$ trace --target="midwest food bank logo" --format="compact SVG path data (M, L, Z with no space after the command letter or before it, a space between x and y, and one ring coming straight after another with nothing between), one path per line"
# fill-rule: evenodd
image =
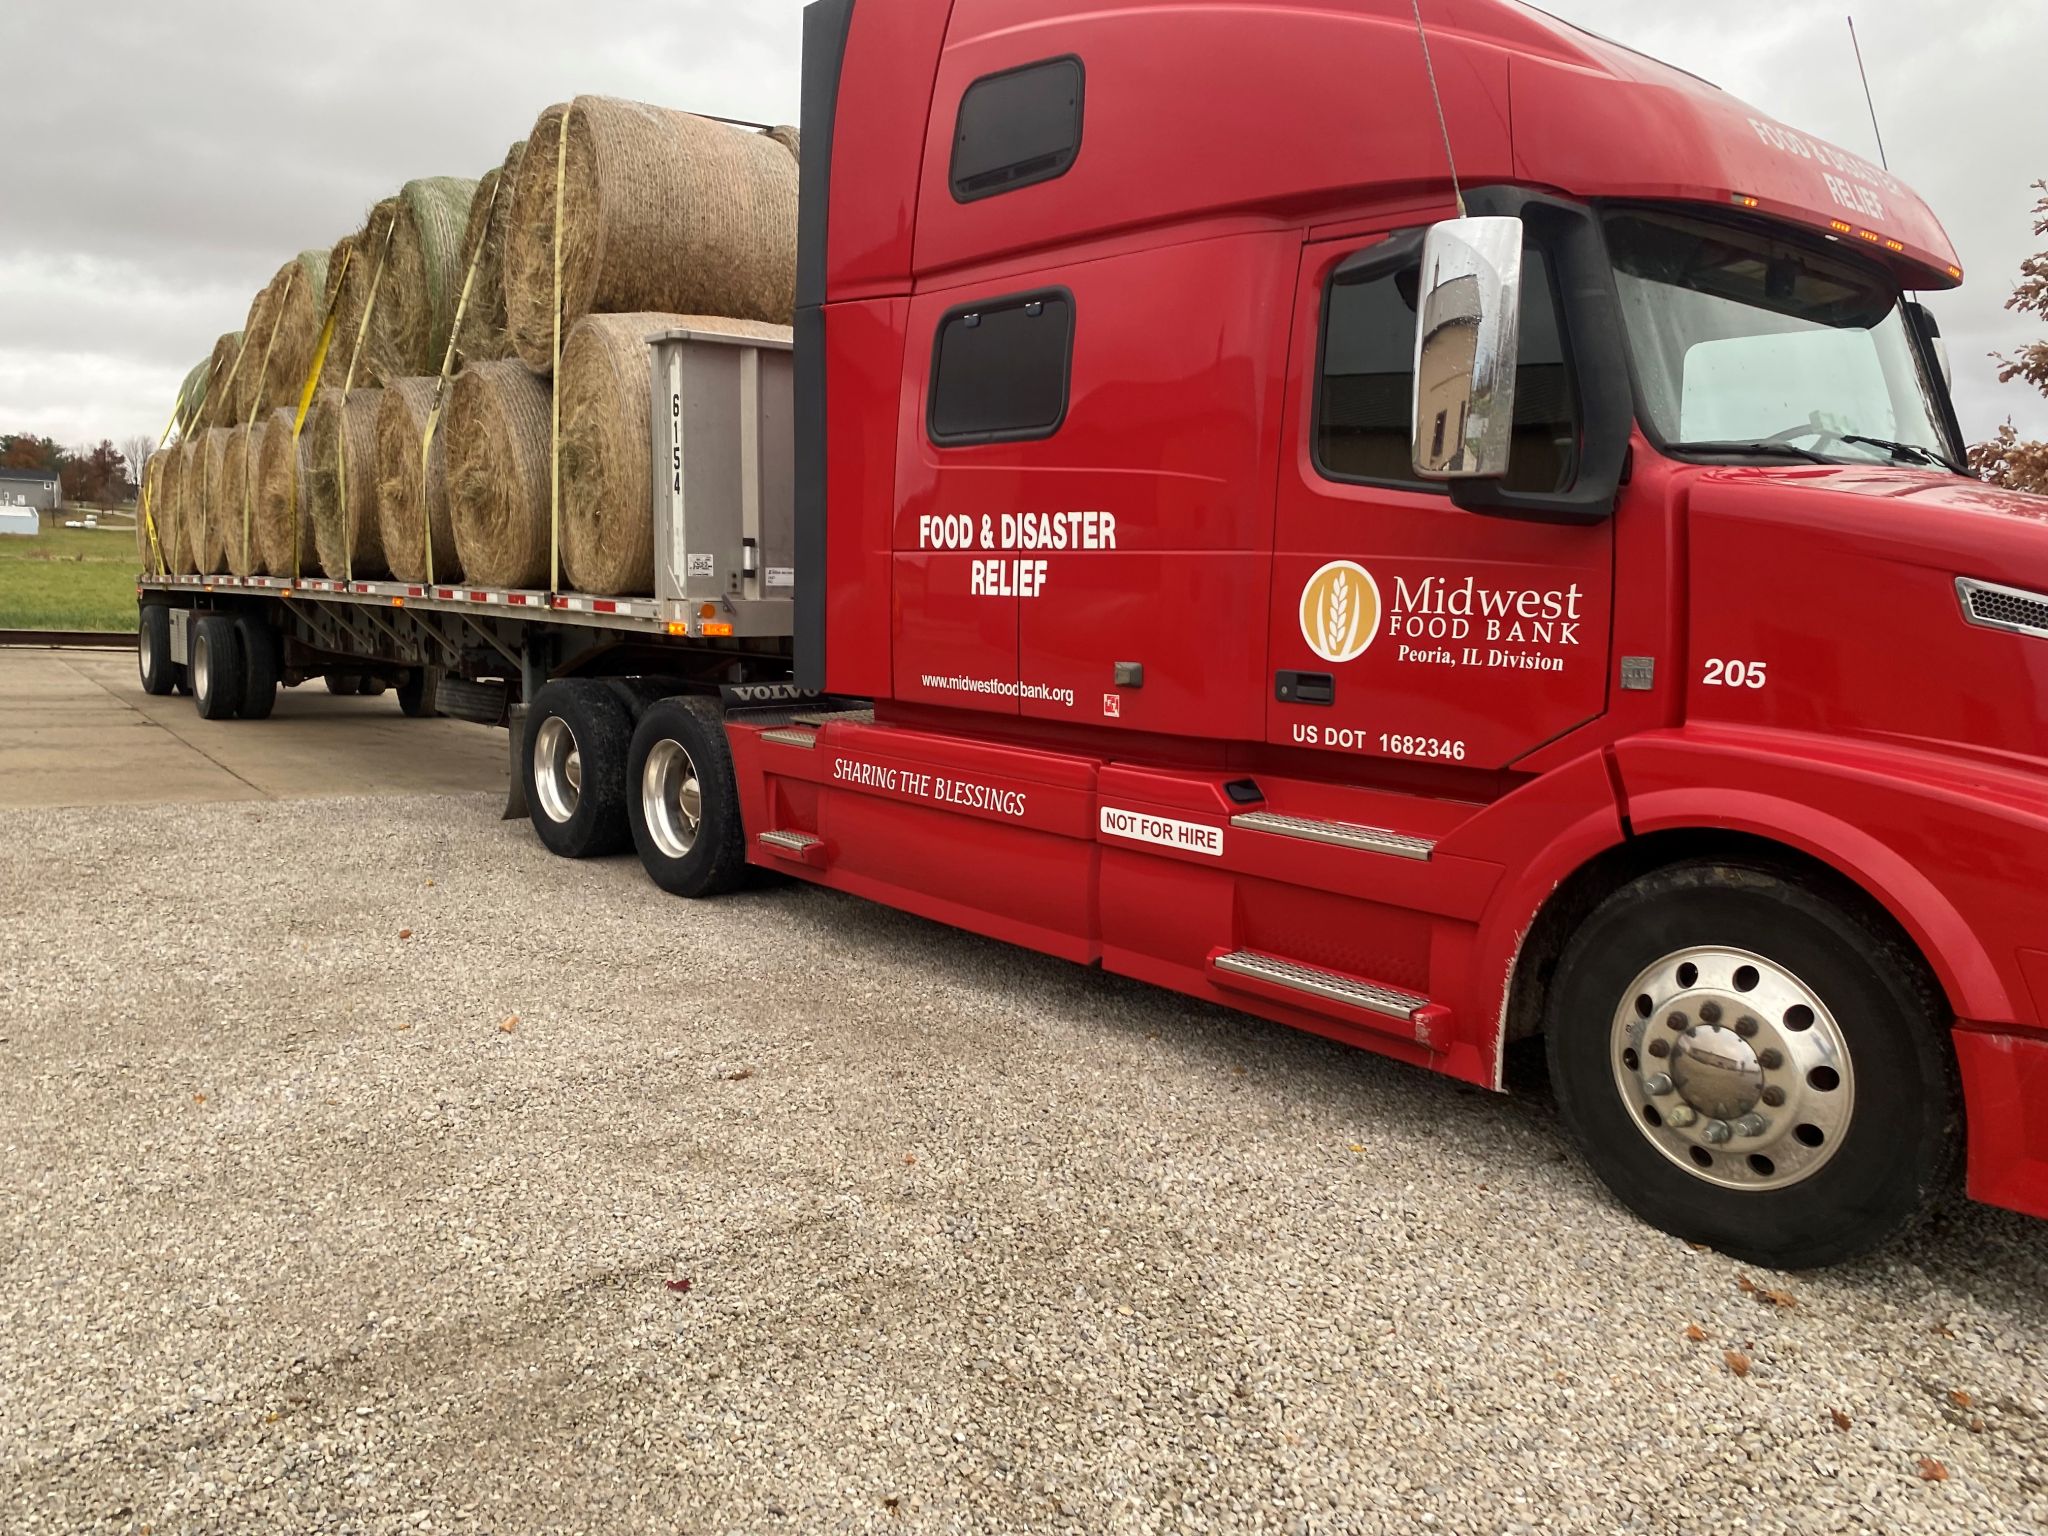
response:
M1333 561L1319 568L1304 585L1300 602L1300 623L1303 636L1313 653L1331 663L1345 663L1362 654L1373 642L1381 625L1382 609L1378 584L1366 569L1352 561Z

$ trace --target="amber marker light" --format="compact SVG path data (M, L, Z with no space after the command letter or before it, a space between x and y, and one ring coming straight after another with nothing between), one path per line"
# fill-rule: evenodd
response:
M1760 205L1759 199L1752 195L1740 193L1730 193L1730 200L1733 205L1747 209L1757 209Z
M671 621L665 624L665 631L669 636L678 637L687 637L689 633L689 627L687 622Z
M1853 226L1846 222L1838 220L1831 220L1828 228L1839 234L1849 234L1853 232Z
M702 623L702 634L707 637L731 637L733 633L733 625L728 622L707 622Z

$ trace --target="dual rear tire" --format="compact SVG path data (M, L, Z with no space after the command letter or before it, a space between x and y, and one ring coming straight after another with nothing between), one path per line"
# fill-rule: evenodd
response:
M745 861L736 782L721 710L710 698L682 694L647 702L634 721L631 694L600 680L568 679L549 683L540 691L526 719L523 759L529 815L543 844L562 857L592 857L635 848L650 879L672 893L696 898L734 888L744 876Z

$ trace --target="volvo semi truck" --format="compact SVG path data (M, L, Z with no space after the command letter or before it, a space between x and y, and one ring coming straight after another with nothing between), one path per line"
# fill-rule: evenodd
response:
M511 726L515 778L540 839L567 857L635 849L657 888L705 899L769 869L1498 1088L1508 1045L1541 1034L1562 1119L1614 1196L1657 1227L1761 1263L1824 1265L1881 1245L1949 1192L2048 1216L2048 504L1969 478L1935 322L1915 296L1959 283L1958 257L1924 201L1880 165L1779 122L1696 77L1504 0L1394 0L817 0L804 15L799 292L791 345L674 334L654 341L657 592L636 600L308 578L163 578L140 583L142 670L152 688L186 681L215 716L267 714L278 681L339 674L399 684L403 702Z

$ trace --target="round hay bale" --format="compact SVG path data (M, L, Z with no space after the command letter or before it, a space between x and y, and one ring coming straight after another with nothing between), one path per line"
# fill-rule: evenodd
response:
M294 443L292 428L295 409L278 408L266 416L255 464L255 523L263 570L272 575L286 577L313 571L319 563L310 508L310 473L309 440L303 433ZM298 545L295 553L293 545L295 531Z
M150 535L152 524L157 530L157 543L161 545L165 477L173 456L171 450L159 449L149 455L144 464L137 506L136 535L139 567L145 574L154 576L162 573Z
M340 287L334 339L328 361L332 386L340 388L354 360L353 388L377 388L387 376L400 376L412 370L392 367L393 359L384 336L374 324L365 335L362 324L380 257L387 263L383 279L377 282L379 311L388 300L389 259L385 236L397 213L399 200L392 197L373 206L362 230L338 243L330 254L329 289ZM354 255L341 272L344 247Z
M792 157L800 162L800 129L792 125L777 125L761 131L765 136L781 144L788 150Z
M305 424L310 511L319 566L331 578L381 579L387 572L375 503L377 489L376 416L382 397L381 389L359 389L348 392L345 411L339 389L322 390ZM346 506L342 500L343 469L339 455L345 452Z
M374 355L386 369L384 383L405 376L438 375L453 327L454 312L464 273L462 244L478 182L467 178L431 177L407 182L396 200L390 246L371 328L378 341Z
M243 332L223 333L217 340L207 366L207 382L203 397L204 404L200 420L206 427L227 426L232 418L232 395L236 384L232 377L241 347Z
M261 418L255 423L233 427L226 451L223 516L226 569L232 574L244 577L264 572L255 523L254 490L254 468L264 429Z
M654 593L653 531L651 505L651 351L646 338L667 330L688 329L787 341L792 333L786 325L706 316L638 313L621 315L588 315L577 321L564 346L560 391L562 479L561 552L566 584L576 590L602 596Z
M177 462L169 477L170 489L167 501L170 513L168 534L162 535L166 561L172 573L191 574L198 570L194 557L195 541L191 526L196 519L201 502L201 482L203 474L203 429L182 439L177 450Z
M714 314L788 322L794 299L798 166L785 147L757 132L736 129L689 114L609 98L576 97L569 127L562 213L562 322L565 328L586 313L660 312ZM552 368L554 237L558 141L564 107L544 111L531 134L515 182L503 261L509 325L517 355L542 372Z
M188 536L195 570L202 574L217 574L225 569L224 510L226 451L231 428L215 427L206 430L200 440L201 475L199 505L188 521Z
M174 426L182 439L190 431L203 408L211 360L210 358L195 365L187 374L180 388L174 410Z
M511 145L501 166L485 174L472 201L469 226L464 235L463 256L465 271L473 253L476 261L469 302L463 316L458 348L464 362L490 360L511 355L511 342L508 334L503 279L503 250L517 168L526 144L523 140Z
M436 378L409 378L387 383L377 419L378 509L382 545L391 575L399 581L426 581L428 574L422 527L423 504L433 543L433 576L436 581L459 579L461 572L452 532L446 490L446 430L438 428L427 460L423 502L421 449L436 389Z
M474 364L455 377L441 430L446 439L446 483L455 545L466 581L496 587L540 587L549 575L550 403L547 384L517 360Z
M261 386L262 410L289 407L295 410L311 365L324 315L328 251L308 249L281 267L266 290L267 308L262 332L251 331L270 351Z

